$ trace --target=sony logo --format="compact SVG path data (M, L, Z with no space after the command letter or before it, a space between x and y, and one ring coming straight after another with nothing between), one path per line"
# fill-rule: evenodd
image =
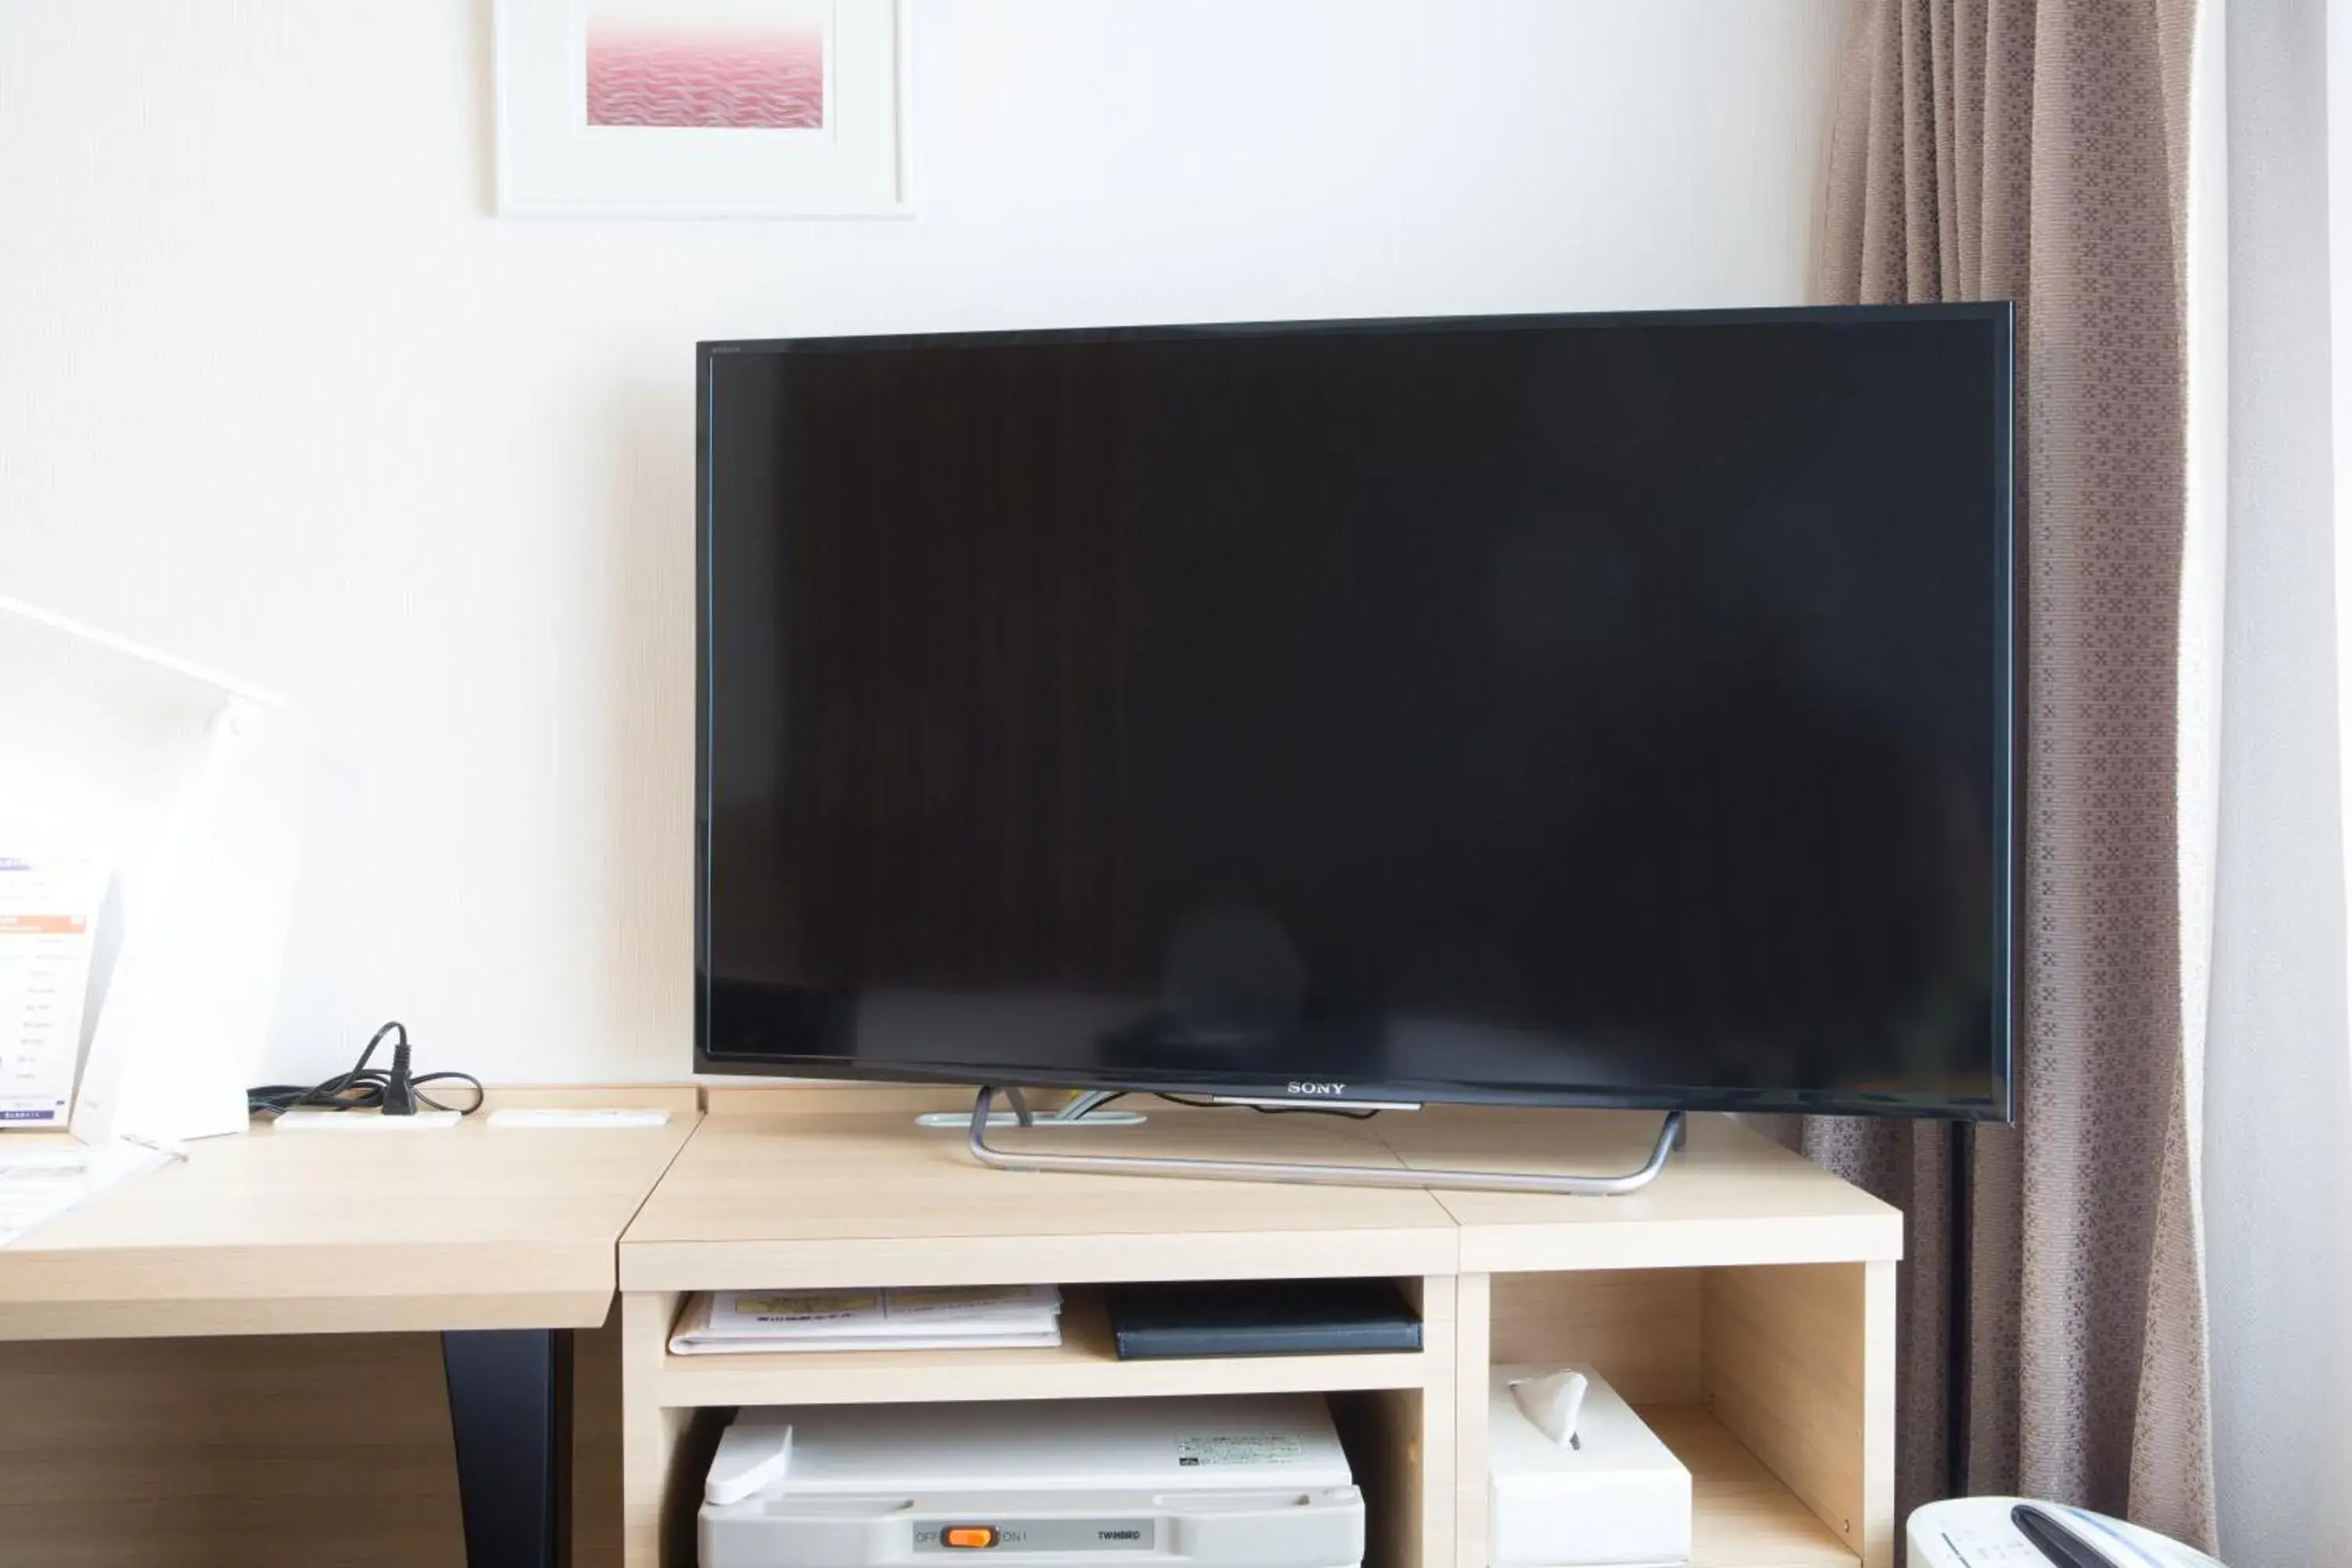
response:
M1294 1095L1306 1095L1329 1097L1337 1097L1343 1094L1347 1086L1342 1082L1304 1081L1293 1081L1287 1084L1287 1092Z

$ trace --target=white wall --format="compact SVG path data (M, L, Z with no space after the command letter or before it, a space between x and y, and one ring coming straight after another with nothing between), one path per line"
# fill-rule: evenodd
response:
M488 0L30 0L0 6L0 589L287 692L319 728L321 776L273 1065L291 1077L333 1069L380 1018L404 1017L429 1060L509 1080L681 1076L688 1068L692 345L698 337L1098 322L1779 303L1801 300L1843 0L919 0L918 220L903 224L501 223L489 214Z

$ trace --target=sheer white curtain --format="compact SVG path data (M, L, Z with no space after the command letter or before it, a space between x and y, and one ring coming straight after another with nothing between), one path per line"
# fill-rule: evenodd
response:
M2352 999L2345 863L2352 770L2352 0L2210 0L2200 42L2191 187L2192 531L2184 630L2184 817L2209 831L2183 835L2189 1008L2207 1021L2203 1177L2217 1489L2222 1556L2235 1568L2352 1563Z

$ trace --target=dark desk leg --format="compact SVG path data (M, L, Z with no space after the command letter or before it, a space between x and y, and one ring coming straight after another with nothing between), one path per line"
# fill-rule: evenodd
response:
M572 1335L570 1330L501 1330L444 1332L442 1343L469 1568L566 1568L570 1559Z

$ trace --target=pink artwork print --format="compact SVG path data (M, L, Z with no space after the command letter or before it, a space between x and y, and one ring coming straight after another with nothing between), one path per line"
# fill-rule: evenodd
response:
M829 0L586 0L586 122L598 127L710 128L822 130L825 123L825 61Z

